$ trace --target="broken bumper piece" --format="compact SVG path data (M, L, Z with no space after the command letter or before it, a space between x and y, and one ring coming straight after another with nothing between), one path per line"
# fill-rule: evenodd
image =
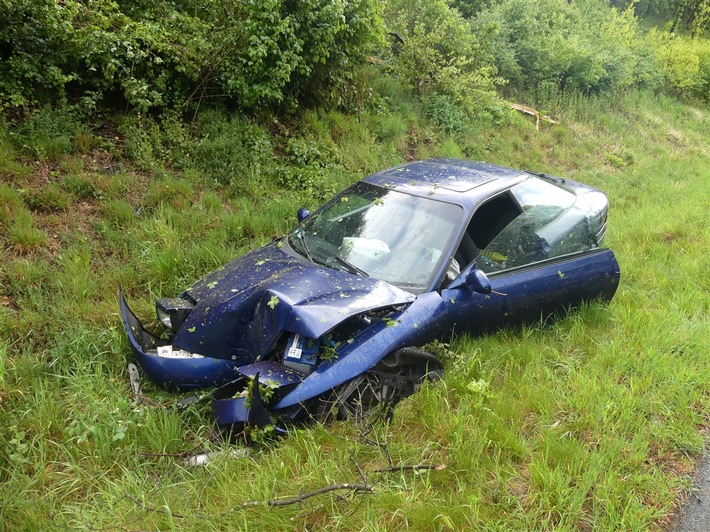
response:
M279 416L269 411L269 407L275 404L302 382L303 376L300 372L293 370L273 361L262 361L239 368L240 377L218 388L212 396L212 417L222 431L236 434L244 432L247 427L258 428L273 426L277 434L282 434L287 431L279 425L281 421L289 421L291 416Z
M236 361L206 357L186 352L172 347L169 342L162 340L145 330L140 322L128 306L121 290L119 288L119 296L122 319L132 349L139 364L145 373L155 382L167 390L179 390L183 391L221 385L232 380L238 375Z

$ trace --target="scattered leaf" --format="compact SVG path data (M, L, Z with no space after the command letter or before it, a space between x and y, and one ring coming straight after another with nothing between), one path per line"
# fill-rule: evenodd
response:
M273 311L277 305L278 305L280 301L278 297L276 296L272 296L267 304Z

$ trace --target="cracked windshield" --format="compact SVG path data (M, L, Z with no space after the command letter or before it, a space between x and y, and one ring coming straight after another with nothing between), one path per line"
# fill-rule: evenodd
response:
M308 218L290 235L289 242L298 252L317 263L356 274L377 278L412 291L425 290L431 282L444 252L449 248L451 239L462 215L462 208L456 205L411 195L365 183L360 183L335 198L320 211Z

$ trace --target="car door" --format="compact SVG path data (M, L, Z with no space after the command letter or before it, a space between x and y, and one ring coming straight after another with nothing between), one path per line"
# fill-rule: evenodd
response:
M583 301L594 299L610 300L618 287L619 267L612 251L608 249L599 249L547 260L493 273L489 275L491 293L479 293L469 286L442 289L442 298L452 318L455 330L476 333L552 317L578 305ZM468 269L461 273L466 275Z
M464 282L454 282L442 291L442 296L458 328L474 332L548 318L588 299L611 299L618 285L619 267L613 254L609 249L598 248L598 241L588 236L597 229L588 226L587 216L579 207L581 202L573 193L538 179L529 179L482 205L473 216L455 256L461 258L467 255L460 252L472 248L468 240L472 240L477 248L474 259L462 272L460 278L467 279L472 269L477 269L487 275L490 282L491 293L484 293ZM503 217L506 223L500 225L498 217Z

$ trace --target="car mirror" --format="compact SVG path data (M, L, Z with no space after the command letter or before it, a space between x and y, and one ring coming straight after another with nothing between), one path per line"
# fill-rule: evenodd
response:
M299 208L297 212L297 219L299 223L303 222L304 220L310 216L310 212L307 209L303 208Z
M452 289L457 289L466 288L478 293L487 294L491 293L492 289L490 281L487 276L483 271L472 264L461 273L447 288Z
M478 293L487 294L491 293L492 289L490 281L485 272L478 268L473 268L465 275L465 285L469 288Z

